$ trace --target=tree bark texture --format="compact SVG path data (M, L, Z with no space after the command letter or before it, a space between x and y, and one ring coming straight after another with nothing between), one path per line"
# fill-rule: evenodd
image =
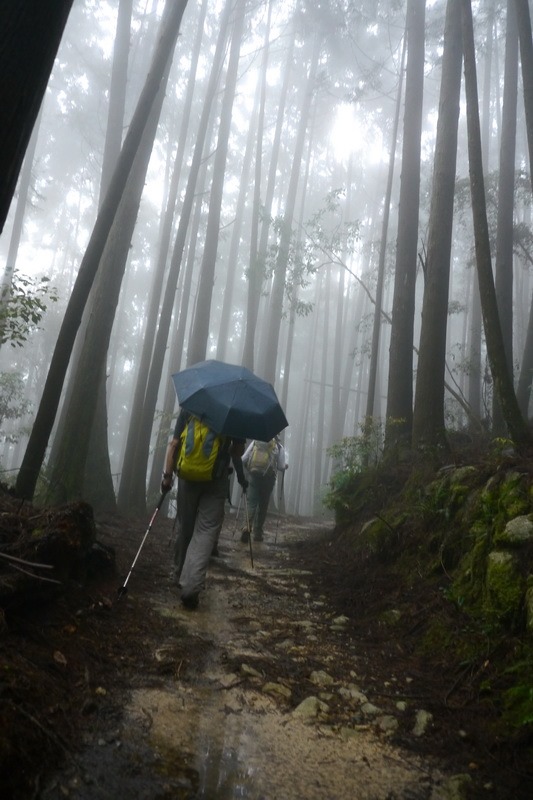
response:
M398 217L398 227L389 367L386 437L387 448L400 438L411 435L412 426L413 384L413 346L418 234L421 138L424 72L424 42L425 0L409 0L407 8L407 27L408 47L402 156L402 168Z
M492 268L483 173L475 56L471 0L461 0L466 102L467 100L467 120L469 165L477 267L482 311L487 349L494 385L510 435L516 445L521 446L531 445L531 435L520 411L507 365L505 349L499 319Z
M16 491L21 497L32 498L57 412L58 406L76 335L80 325L83 313L100 261L117 210L154 101L160 87L168 60L176 41L187 0L168 0L160 29L160 36L150 70L136 108L106 195L99 212L84 256L81 263L56 344L36 417L16 483Z
M425 282L413 421L413 445L433 448L446 445L444 410L446 346L453 218L462 60L461 19L460 0L447 0L440 97L436 139L428 238Z

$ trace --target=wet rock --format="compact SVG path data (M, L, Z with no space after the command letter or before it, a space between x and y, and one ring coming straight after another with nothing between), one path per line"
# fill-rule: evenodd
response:
M352 685L347 686L349 687L341 687L339 690L339 694L346 700L352 701L359 705L362 705L369 702L367 696L356 687Z
M367 716L375 716L380 713L380 709L376 706L369 702L365 702L361 707L361 711Z
M503 531L496 534L494 538L494 543L512 546L518 546L533 542L533 521L530 516L519 516L507 522Z
M349 622L349 618L344 615L342 615L337 617L332 620L332 625L339 626L345 626Z
M282 684L275 682L268 682L262 687L262 691L267 694L273 694L288 699L293 695L290 688Z
M429 800L466 800L469 796L472 783L472 779L470 775L466 774L458 774L449 778L439 786L434 787Z
M240 668L241 675L261 678L263 677L261 673L250 665L243 663Z
M314 718L322 713L326 713L329 709L326 703L325 703L315 696L310 696L301 702L293 711L293 715L304 718Z
M387 734L392 734L397 730L399 726L399 722L394 716L390 715L385 715L378 718L376 721L377 726L380 731Z
M312 672L309 679L312 684L319 686L325 686L333 684L335 682L333 678L326 672L322 670L318 670Z
M415 724L413 730L413 735L418 737L423 735L426 731L433 719L433 715L431 713L424 710L418 710L416 713Z

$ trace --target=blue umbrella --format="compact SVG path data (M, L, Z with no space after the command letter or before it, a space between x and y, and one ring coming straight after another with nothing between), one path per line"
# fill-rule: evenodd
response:
M207 360L195 364L177 373L172 376L178 399L181 408L198 417L213 430L217 433L241 439L249 438L268 441L286 427L288 423L272 385L257 376L247 368L215 360Z

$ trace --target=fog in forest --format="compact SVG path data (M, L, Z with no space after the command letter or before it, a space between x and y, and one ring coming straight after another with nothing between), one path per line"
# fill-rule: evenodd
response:
M284 480L284 510L291 514L327 514L322 501L333 471L373 465L385 446L442 447L449 434L517 436L521 426L508 421L506 403L495 402L492 347L503 346L523 418L527 418L533 355L529 335L532 254L530 161L519 36L513 3L474 2L472 50L461 0L409 1L213 0L74 0L0 239L0 261L3 271L0 364L1 481L16 483L47 380L61 403L45 400L51 429L43 464L35 468L35 495L53 503L85 498L98 509L144 514L158 492L165 450L178 409L171 374L207 357L244 365L274 385L290 425L282 434L290 465ZM86 308L66 362L66 375L49 371L71 298ZM491 323L490 291L483 309L478 286L488 285L493 274L501 325ZM470 181L477 151L482 159L481 199L472 194ZM139 128L138 143L124 173L127 136ZM475 209L486 222L486 237L474 229ZM118 204L112 205L113 189L122 180ZM182 20L168 18L181 5Z

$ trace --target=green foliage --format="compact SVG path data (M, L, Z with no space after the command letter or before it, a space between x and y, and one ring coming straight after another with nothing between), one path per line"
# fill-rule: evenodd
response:
M17 373L0 372L0 430L2 430L4 421L17 419L25 415L30 410L30 403L24 399L24 383L21 377ZM0 439L4 441L16 441L16 438L2 433Z
M379 481L376 469L381 459L384 433L382 423L370 420L360 425L360 436L346 437L328 449L328 454L334 461L335 467L330 483L330 490L324 495L324 505L335 511L337 518L341 519L360 510L369 501L371 502Z
M12 347L22 347L27 340L30 333L37 328L47 308L46 300L53 302L57 301L58 297L56 289L50 286L48 278L33 279L15 272L11 287L4 287L0 299L0 345L9 342Z
M337 464L339 470L353 474L360 472L370 465L375 465L380 462L383 451L383 445L384 433L382 421L369 420L360 424L360 435L352 437L345 437L338 443L331 446L328 450L328 454Z

